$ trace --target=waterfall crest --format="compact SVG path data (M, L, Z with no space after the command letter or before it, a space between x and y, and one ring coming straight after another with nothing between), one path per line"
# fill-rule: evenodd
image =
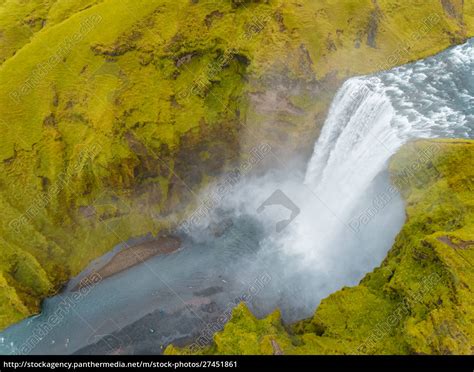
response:
M474 42L472 40L465 44L451 49L437 56L372 76L352 78L345 83L335 97L320 136L315 145L313 154L307 168L305 184L327 204L341 211L341 218L347 217L351 210L351 205L385 167L389 159L401 145L414 138L458 137L474 138L474 82L472 76L474 69Z
M465 44L418 62L371 76L350 79L341 87L334 100L306 171L304 182L284 169L278 177L271 174L253 179L245 179L223 200L222 213L232 222L223 224L223 217L216 212L219 233L209 236L210 229L201 228L202 239L195 234L185 241L183 249L170 256L155 258L104 281L66 313L59 323L38 339L32 354L69 354L103 339L134 347L167 344L201 332L205 323L215 324L234 299L250 298L248 304L257 315L265 315L279 306L286 321L291 321L310 316L321 300L342 287L356 285L365 274L381 263L404 222L404 205L398 194L390 184L387 169L389 159L401 145L414 138L455 137L474 138L474 39ZM45 325L48 319L75 295L65 292L44 301L41 314L19 323L0 333L0 354L19 353Z
M389 159L404 143L416 138L474 138L474 39L465 44L452 48L436 56L414 63L370 76L352 78L345 82L333 100L326 122L314 147L314 152L308 164L303 186L293 190L289 186L288 193L301 208L301 213L282 235L268 239L268 250L283 252L281 260L290 272L298 271L305 272L301 276L312 285L301 283L287 289L289 298L300 298L300 302L313 304L344 285L354 285L368 272L381 262L403 223L404 215L403 202L388 180L387 167Z

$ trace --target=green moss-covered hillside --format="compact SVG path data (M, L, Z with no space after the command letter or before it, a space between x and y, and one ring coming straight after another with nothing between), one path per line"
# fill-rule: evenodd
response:
M222 332L215 334L213 346L202 349L197 344L182 350L169 346L166 353L243 354L272 354L282 352L286 354L472 354L474 350L474 171L474 141L458 140L440 140L436 141L417 141L404 146L392 159L390 168L394 184L400 189L406 201L407 220L388 255L379 268L366 276L357 287L344 288L322 301L312 318L287 326L282 324L278 311L259 321L242 303L234 310L232 318Z
M251 148L265 142L271 145L274 154L288 158L309 153L334 93L346 77L387 68L433 54L472 35L474 28L474 0L298 0L294 1L180 0L0 0L0 205L2 212L0 216L0 329L38 311L41 300L57 291L66 280L83 269L90 261L108 251L117 243L130 237L175 226L185 212L198 203L196 193L218 175L249 155Z

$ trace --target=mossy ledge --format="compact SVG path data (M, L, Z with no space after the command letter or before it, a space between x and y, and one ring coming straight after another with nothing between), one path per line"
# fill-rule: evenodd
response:
M253 147L264 142L272 145L272 152L281 158L308 157L335 91L345 79L416 60L438 52L474 34L474 2L458 0L323 0L271 1L232 0L212 1L166 0L0 0L0 188L0 250L0 330L40 310L41 300L58 292L66 281L120 242L132 237L174 227L183 215L197 204L197 192L248 155Z
M462 140L420 140L406 145L392 158L390 168L393 184L401 191L406 203L406 222L383 263L371 273L367 274L358 286L342 289L322 301L312 318L289 325L282 324L278 310L264 319L257 319L243 303L235 308L231 319L214 338L214 344L206 348L191 347L180 349L170 346L166 350L167 354L195 353L210 354L472 354L474 350L474 170L474 141Z

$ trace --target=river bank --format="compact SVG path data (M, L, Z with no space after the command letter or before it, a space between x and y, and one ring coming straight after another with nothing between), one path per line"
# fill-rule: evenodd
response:
M156 255L143 264L137 264L110 276L81 297L72 291L66 291L44 301L41 313L9 328L0 334L0 353L22 352L26 343L33 354L108 353L159 353L169 344L178 345L185 340L204 338L206 342L198 346L206 349L216 331L227 323L230 305L245 301L257 317L264 317L277 308L286 324L310 317L319 303L331 294L338 298L341 288L354 286L383 261L391 247L397 254L408 246L409 252L401 257L407 260L396 276L399 257L392 262L388 270L370 277L370 286L352 292L350 315L342 317L337 301L326 307L326 322L320 324L319 317L298 324L304 342L307 332L310 341L328 331L324 346L328 353L342 351L330 334L345 334L340 329L349 329L349 335L370 335L371 324L364 324L359 311L365 305L382 319L394 309L391 294L399 292L404 297L411 288L404 287L404 273L427 274L431 284L433 278L422 270L431 270L440 257L448 261L454 257L431 254L431 237L422 235L440 224L446 227L441 236L453 237L452 242L471 242L470 229L456 231L463 219L458 210L468 213L471 187L469 168L472 163L469 152L452 152L453 160L444 157L435 168L433 155L446 153L435 148L417 148L417 138L473 138L472 113L472 82L473 40L421 61L375 75L349 79L336 95L321 135L316 143L303 180L284 164L274 173L245 178L223 198L219 210L203 216L203 228L194 229L182 240L182 248L171 254ZM230 323L236 333L222 339L217 352L239 353L235 340L248 339L242 351L275 349L266 335L254 337L252 329L267 331L256 321L247 322L249 313L241 312L242 330ZM442 318L449 323L454 309L449 301L451 282L445 280L429 298L429 305L435 307L446 304ZM393 243L411 209L427 189L442 197L435 204L429 195L415 212L419 212L414 223L405 225L405 233ZM426 324L437 326L436 332L442 332L442 325L427 322L422 324L407 323L407 334L422 345ZM415 151L401 156L398 168L389 167L390 158L406 143L415 143ZM407 215L398 191L394 192L389 175L396 175L402 192L414 190L407 203ZM407 351L407 345L394 341L387 349L382 342L377 346L382 350ZM122 243L113 254L144 242L143 238L133 242ZM462 191L460 196L447 199L446 185ZM442 244L455 253L463 253L435 238L435 248ZM285 353L291 352L283 340L274 340ZM118 214L109 207L106 216L116 222ZM422 263L419 272L410 269L413 261ZM460 302L470 294L460 288ZM374 289L387 296L381 300L373 294ZM272 316L262 325L275 324L276 318ZM229 221L219 228L212 224L216 221ZM383 280L386 273L394 280L387 283ZM120 260L112 268L124 267ZM414 286L424 285L422 277ZM62 313L60 320L51 316ZM266 273L264 284L259 280ZM465 166L468 170L457 174ZM473 220L469 214L464 219Z
M80 282L73 287L72 291L77 291L88 285L98 277L103 280L137 265L145 262L155 256L169 254L177 251L181 246L181 239L176 236L166 236L160 236L144 242L134 245L128 246L117 253L106 263L101 267L94 270L83 278L82 278Z
M390 167L393 182L398 185L406 203L407 220L390 251L380 266L366 275L359 285L341 289L322 301L312 317L290 325L282 322L280 312L276 311L267 317L259 319L243 304L235 308L232 318L222 332L216 334L210 346L196 348L196 342L182 349L170 346L165 350L166 354L275 354L275 343L283 354L364 354L471 355L474 351L474 333L472 325L474 318L474 267L474 211L473 207L474 193L473 179L474 141L454 140L422 140L409 143L393 156ZM440 149L434 157L416 166L411 183L407 183L406 172L418 154L429 151L434 146ZM455 202L447 206L446 197Z
M347 0L298 1L258 1L180 2L153 0L145 2L103 0L84 8L83 1L69 1L61 7L50 1L35 0L32 7L5 1L0 7L5 17L2 32L22 37L6 37L1 55L0 83L5 87L0 94L3 135L0 150L1 205L3 212L0 225L4 257L0 264L0 330L40 311L43 299L53 296L73 277L85 269L90 262L130 237L161 230L166 218L197 203L194 196L246 157L250 149L263 142L271 144L273 154L284 160L302 157L305 165L335 92L345 79L426 57L465 40L473 31L473 2L397 0L386 2ZM59 177L72 171L65 188ZM149 38L150 32L163 38ZM63 40L75 40L65 47ZM50 54L45 46L54 46ZM52 61L43 69L45 61Z

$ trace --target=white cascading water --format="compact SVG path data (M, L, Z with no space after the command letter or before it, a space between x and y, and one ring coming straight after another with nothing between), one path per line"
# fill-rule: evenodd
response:
M474 50L472 41L464 45L452 49L439 56L370 77L353 78L346 82L335 97L321 134L315 145L314 153L308 165L304 183L330 207L332 206L339 211L338 215L344 222L352 211L353 206L378 174L385 168L390 157L405 143L412 139L421 138L450 137L472 137L474 133L474 108L473 85Z
M474 138L474 39L465 44L418 62L372 76L349 79L343 86L334 99L327 119L307 168L304 183L286 171L276 177L271 175L243 181L232 195L226 195L222 206L232 218L233 226L219 236L212 236L200 241L195 237L186 242L182 250L166 257L157 257L104 281L62 318L60 323L36 340L31 338L61 306L63 300L73 298L74 293L66 291L45 301L40 315L26 320L0 333L0 354L20 353L26 345L30 353L70 354L90 345L88 352L158 353L161 346L200 332L204 323L216 321L229 301L243 294L251 296L250 303L257 313L267 313L279 306L288 321L311 315L321 299L344 286L355 284L383 260L403 222L404 216L403 201L395 194L362 225L353 229L352 221L374 204L378 194L390 186L387 171L388 160L400 146L412 139L442 137ZM259 205L278 188L300 209L300 214L282 231L275 233L275 222L288 218L288 210L274 205L261 210ZM95 342L105 334L110 334L121 348L108 350ZM272 279L256 292L248 289L263 272Z
M304 272L302 282L287 289L289 298L301 297L300 303L310 303L310 309L324 297L343 286L356 284L364 274L379 264L392 244L393 240L403 221L403 211L400 197L395 197L365 225L355 230L351 228L354 218L375 203L374 198L387 184L380 180L380 175L386 172L389 159L404 143L417 138L435 138L439 137L474 138L474 41L466 43L433 57L372 76L352 78L345 83L334 98L327 118L307 168L303 187L288 186L285 191L301 209L301 213L288 227L284 234L270 237L266 242L267 252L274 252L276 247L283 254L280 259L287 269L280 282L288 282L294 271ZM269 253L265 258L268 262Z

